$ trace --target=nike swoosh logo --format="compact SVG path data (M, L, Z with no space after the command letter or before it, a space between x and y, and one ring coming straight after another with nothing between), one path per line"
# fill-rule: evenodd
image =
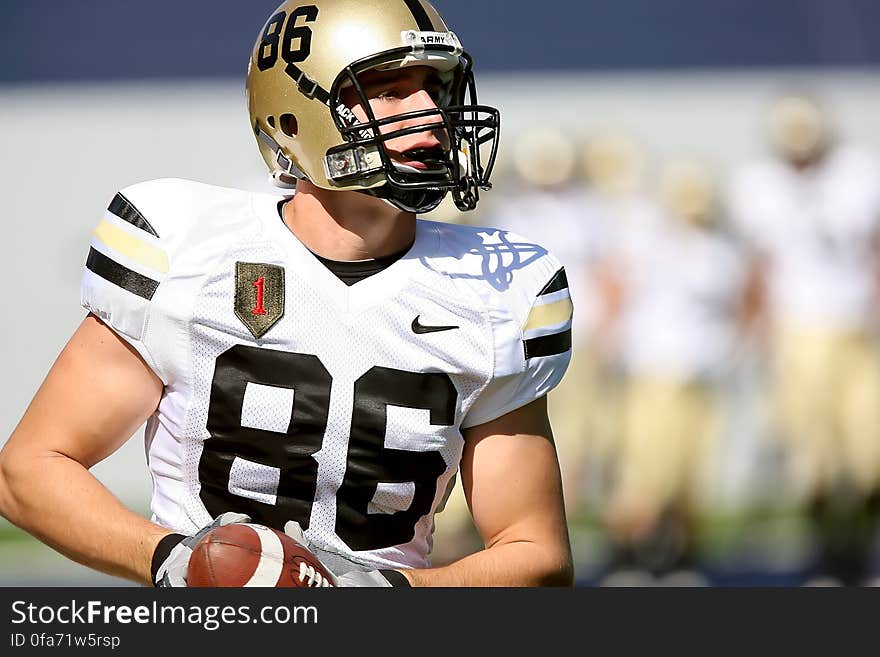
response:
M413 321L411 326L412 330L415 334L424 334L447 331L458 329L461 327L457 326L425 326L420 323L420 316L417 316Z

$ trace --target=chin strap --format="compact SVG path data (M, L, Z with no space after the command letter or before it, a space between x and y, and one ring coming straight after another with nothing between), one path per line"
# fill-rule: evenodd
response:
M277 181L282 182L284 186L290 186L289 182L282 180L285 175L294 179L308 180L306 174L302 171L288 158L284 154L281 147L276 140L263 130L256 122L254 128L254 132L258 139L260 140L274 152L276 162L283 172L273 172L273 178Z

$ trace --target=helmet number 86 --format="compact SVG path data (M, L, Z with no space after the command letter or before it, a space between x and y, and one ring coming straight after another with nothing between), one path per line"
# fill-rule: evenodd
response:
M267 24L263 33L257 59L258 68L262 71L272 68L277 62L279 54L279 45L282 59L287 63L297 63L305 61L309 57L311 50L312 30L306 25L298 25L299 18L303 18L305 23L311 23L315 21L319 11L317 7L313 5L299 7L291 13L288 20L287 12L280 12L272 17ZM287 23L282 36L282 30L286 19Z

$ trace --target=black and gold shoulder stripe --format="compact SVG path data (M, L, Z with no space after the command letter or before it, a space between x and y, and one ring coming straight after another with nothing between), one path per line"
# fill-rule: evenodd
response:
M538 296L540 297L568 288L568 280L564 268L561 268L553 277L541 291Z
M95 249L91 246L85 267L98 276L119 287L147 300L151 300L159 286L159 282L136 272L124 266Z
M120 193L117 193L107 209L113 214L134 226L156 237L160 236L146 219L130 201Z
M525 358L543 357L555 355L567 352L571 349L572 343L571 328L557 334L545 336L524 341Z
M560 268L539 294L523 327L523 336L524 354L526 359L557 355L569 351L572 346L571 320L573 308L568 288L568 283L564 268Z
M151 300L169 268L168 256L158 239L158 233L140 211L122 193L117 193L93 233L92 245L86 263L86 268L99 277L144 299Z

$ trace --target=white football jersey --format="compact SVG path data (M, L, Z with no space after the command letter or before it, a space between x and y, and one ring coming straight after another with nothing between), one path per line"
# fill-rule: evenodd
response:
M726 373L734 347L736 316L742 298L746 272L741 256L730 240L713 231L692 227L669 216L665 225L658 226L625 249L626 261L620 263L625 292L619 331L620 364L629 375L689 380L713 378Z
M370 567L427 567L432 544L433 516L450 491L463 451L462 429L485 423L548 393L561 379L570 358L572 305L563 268L545 249L514 234L466 226L419 221L413 248L392 266L349 287L319 262L282 222L277 208L283 197L219 188L188 181L165 179L135 185L117 194L95 231L81 287L81 303L136 348L166 387L146 432L148 465L153 479L152 520L175 531L190 534L224 511L246 512L256 522L282 529L287 520L298 520L314 545Z
M769 299L774 316L783 323L842 330L859 329L876 320L876 287L874 262L877 242L880 237L880 164L874 155L852 147L838 147L813 169L800 173L785 163L777 160L760 161L743 167L734 178L730 192L730 206L736 226L746 240L770 259Z

